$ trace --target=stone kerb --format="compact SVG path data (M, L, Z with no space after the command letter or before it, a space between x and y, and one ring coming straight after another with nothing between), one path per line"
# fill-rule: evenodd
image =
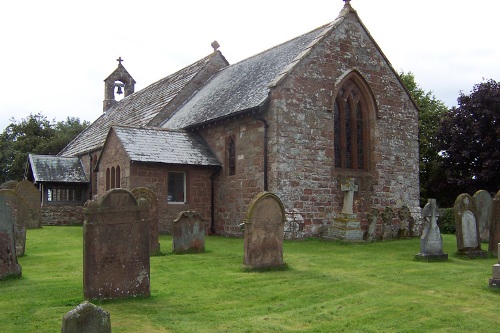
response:
M255 196L253 200L249 204L244 221L244 265L250 269L278 268L284 266L283 257L283 249L284 225L286 217L283 203L275 194L267 192L261 192Z
M110 313L86 301L85 301L72 310L65 314L62 321L61 333L111 333L111 328Z
M1 280L11 277L21 277L22 273L21 266L18 264L16 250L16 232L17 214L15 202L13 204L13 198L16 198L17 194L12 190L0 190L0 280Z
M84 295L86 299L110 299L137 296L150 296L149 224L148 203L143 199L136 200L132 193L124 189L114 189L107 192L98 201L88 201L85 205L83 212L85 217L83 226L84 238L84 275Z
M500 189L496 195L492 202L492 219L490 229L490 236L488 252L491 254L496 256L498 252L498 245L500 242Z
M27 216L26 225L26 229L34 229L42 227L41 220L41 195L40 193L33 183L27 180L23 180L16 185L15 190L26 202L26 218Z
M205 237L206 231L205 222L199 212L193 210L189 211L181 211L173 222L172 243L172 247L173 253L181 254L184 253L197 253L205 251Z
M454 214L458 254L459 255L464 255L472 258L476 258L480 257L485 258L487 254L486 251L482 251L479 232L479 227L477 221L477 211L472 197L466 193L462 193L456 198L454 206Z
M150 255L152 256L160 254L159 229L158 204L158 199L154 192L149 189L145 187L139 187L131 190L132 193L137 200L144 199L148 202L149 206L149 211L148 209L150 224Z

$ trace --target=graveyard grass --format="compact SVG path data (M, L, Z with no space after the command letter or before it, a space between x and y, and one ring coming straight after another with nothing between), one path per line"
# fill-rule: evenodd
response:
M349 244L312 239L303 241L284 241L284 260L289 269L263 272L249 272L242 269L243 251L243 239L206 237L206 253L178 255L171 254L172 240L170 236L160 236L161 249L167 255L151 257L151 297L97 302L92 302L111 313L112 332L380 332L493 332L499 329L500 292L488 288L488 282L497 259L466 260L455 257L456 241L454 235L444 235L444 251L449 254L449 262L434 263L418 262L412 259L419 250L419 239L357 244ZM0 332L61 332L62 316L83 301L82 262L82 227L45 227L27 231L26 255L18 259L23 269L23 278L0 281Z

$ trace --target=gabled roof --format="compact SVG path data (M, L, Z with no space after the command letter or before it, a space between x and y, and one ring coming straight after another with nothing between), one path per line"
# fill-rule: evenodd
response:
M146 162L172 164L214 166L220 166L221 164L200 135L195 133L181 130L170 130L150 128L137 128L117 126L113 126L110 131L114 131L131 161L138 162Z
M37 155L29 154L28 158L29 166L33 175L34 182L53 182L76 183L88 183L88 180L81 162L79 158L75 157L64 157L48 155Z
M103 146L107 133L112 125L126 125L140 127L145 126L176 97L178 93L200 73L215 55L220 56L219 52L214 52L208 56L173 74L166 77L154 83L149 86L126 97L117 103L104 113L94 122L62 150L58 155L63 156L69 156L80 155L86 152L93 151Z

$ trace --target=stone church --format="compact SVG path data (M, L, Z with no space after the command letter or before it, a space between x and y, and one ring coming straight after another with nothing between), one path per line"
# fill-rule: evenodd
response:
M366 213L372 208L408 206L413 214L419 212L418 110L397 74L348 1L334 21L235 64L229 64L219 50L216 41L212 45L215 52L139 91L134 91L135 81L119 60L118 67L105 79L103 114L53 159L77 159L86 176L82 202L113 188L147 187L156 193L159 205L160 232L170 233L172 222L181 210L198 210L206 221L208 232L225 235L242 235L239 226L253 197L263 191L273 192L283 201L287 214L297 221L302 236L316 236L322 226L330 225L342 208L343 196L341 185L346 179L353 179L356 186L352 209L359 219L366 222ZM48 189L70 185L56 179ZM119 92L125 97L117 102L115 98ZM49 201L55 204L56 197L52 194Z

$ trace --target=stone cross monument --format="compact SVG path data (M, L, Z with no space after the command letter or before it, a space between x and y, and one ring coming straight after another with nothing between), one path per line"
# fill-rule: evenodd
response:
M437 222L439 215L436 199L428 199L428 202L422 210L422 216L424 220L424 230L420 240L420 253L415 255L415 260L422 261L447 261L449 255L443 252L443 242Z

